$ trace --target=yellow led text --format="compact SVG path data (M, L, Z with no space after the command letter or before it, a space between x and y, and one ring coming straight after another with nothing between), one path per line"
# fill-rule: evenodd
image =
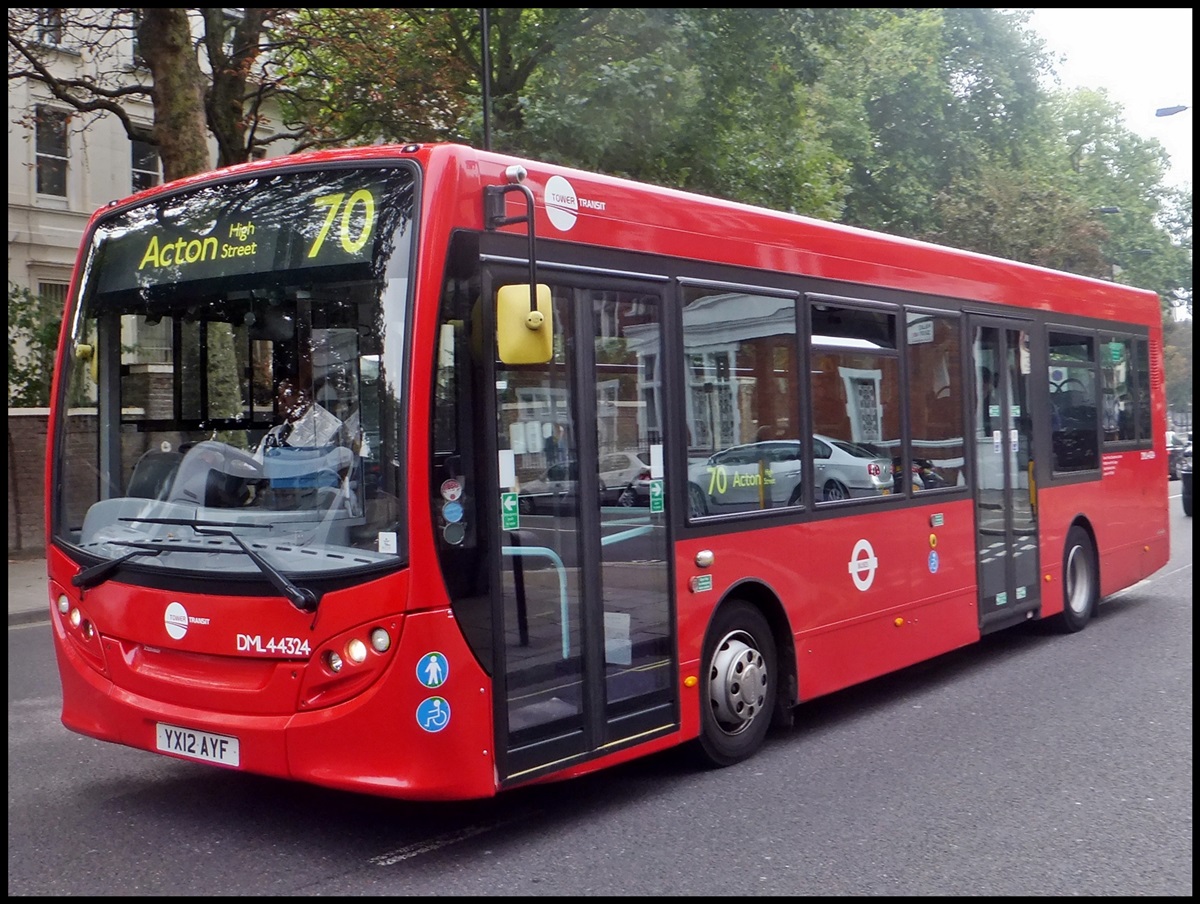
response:
M258 243L245 241L256 232L254 223L234 223L229 226L229 238L235 241L221 243L214 237L195 239L178 238L162 244L157 236L151 236L138 268L142 270L149 266L153 268L177 267L223 259L249 257L256 254Z

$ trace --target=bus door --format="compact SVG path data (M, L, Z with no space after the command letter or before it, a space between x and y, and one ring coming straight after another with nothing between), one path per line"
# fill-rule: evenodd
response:
M497 752L501 783L511 784L676 728L679 723L665 491L662 379L662 285L603 284L595 277L545 279L552 289L553 358L546 364L495 365L496 456L500 494L498 545L499 578L494 591Z
M976 400L972 415L980 627L984 634L1035 616L1040 608L1036 490L1031 448L1029 323L978 316L971 318L971 351Z

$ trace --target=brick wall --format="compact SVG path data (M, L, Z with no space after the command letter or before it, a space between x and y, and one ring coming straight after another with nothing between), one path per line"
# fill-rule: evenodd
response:
M44 511L45 496L44 477L48 409L22 409L10 408L8 412L8 552L10 557L44 554L45 548Z

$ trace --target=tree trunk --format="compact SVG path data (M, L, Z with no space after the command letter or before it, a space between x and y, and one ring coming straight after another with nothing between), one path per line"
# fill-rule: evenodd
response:
M186 10L182 8L142 8L143 18L137 32L140 56L152 74L155 116L154 137L159 149L166 181L202 172L211 168L206 138L208 131L204 102L207 80L201 70L193 44Z

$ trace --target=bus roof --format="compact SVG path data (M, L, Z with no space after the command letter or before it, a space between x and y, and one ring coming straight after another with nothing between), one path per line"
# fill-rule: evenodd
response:
M243 164L187 178L143 192L100 211L147 199L158 193L239 177L263 169L416 158L426 168L427 184L439 186L423 203L442 204L440 192L450 190L461 202L455 226L483 228L482 186L507 183L505 172L512 165L522 166L537 202L537 237L619 249L629 249L953 298L1142 323L1150 327L1161 326L1161 306L1156 292L930 243L674 189L449 143L414 143L324 150Z

